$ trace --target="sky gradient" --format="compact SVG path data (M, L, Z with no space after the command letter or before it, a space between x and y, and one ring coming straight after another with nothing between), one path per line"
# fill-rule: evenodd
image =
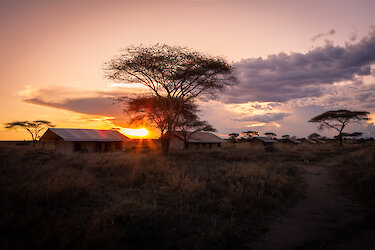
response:
M306 122L311 118L325 111L342 108L375 112L375 30L374 1L354 1L342 0L320 1L249 1L233 0L107 1L13 1L1 0L0 5L0 96L0 123L18 120L50 120L59 127L76 128L109 128L115 126L126 126L127 116L111 98L141 92L141 88L125 88L104 78L103 65L117 54L121 48L131 45L164 43L172 45L182 45L215 56L224 56L238 71L239 85L226 91L219 99L200 103L201 116L218 129L218 134L223 137L232 132L240 133L247 130L258 130L262 133L272 131L279 135L288 134L303 137L316 131L316 125ZM17 140L28 139L27 133L22 131L11 131L0 128L0 140ZM360 125L356 124L348 128L347 132L362 131L366 137L375 136L374 121ZM335 131L324 131L324 135L333 136Z

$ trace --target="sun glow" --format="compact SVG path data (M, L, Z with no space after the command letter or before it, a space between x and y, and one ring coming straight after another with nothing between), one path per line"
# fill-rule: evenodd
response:
M143 138L148 136L149 135L149 131L145 128L134 129L130 128L121 128L120 132L127 136L131 138Z

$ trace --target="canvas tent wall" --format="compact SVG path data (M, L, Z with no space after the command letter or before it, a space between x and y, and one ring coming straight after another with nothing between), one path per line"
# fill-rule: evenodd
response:
M175 149L194 148L214 148L221 147L221 144L225 141L219 137L209 132L182 132L180 131L175 133L175 134L172 138L170 143L170 147L171 149Z
M278 141L276 140L271 138L265 137L253 137L252 139L251 137L250 143L253 145L260 145L267 146L272 145Z
M289 137L279 140L283 143L292 145L296 145L300 144L300 140L299 142L297 139L290 137Z
M53 142L56 146L56 152L63 154L70 154L82 152L104 152L116 150L121 150L125 141L130 140L129 138L114 130L106 130L84 129L76 129L54 128L49 128L44 134L39 141L46 142Z

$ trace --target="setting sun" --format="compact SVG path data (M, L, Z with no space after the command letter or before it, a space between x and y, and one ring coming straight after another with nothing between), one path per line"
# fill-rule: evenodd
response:
M123 128L119 131L122 133L131 138L135 138L146 137L149 133L149 131L145 128L134 129L128 128Z

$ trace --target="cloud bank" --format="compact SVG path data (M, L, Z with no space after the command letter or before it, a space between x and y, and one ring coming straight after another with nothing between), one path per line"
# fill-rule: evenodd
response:
M319 97L325 94L325 86L329 86L344 81L356 81L361 77L371 75L371 66L375 61L375 29L373 26L369 34L356 43L343 46L336 46L329 42L322 47L317 47L306 53L292 53L290 54L282 53L271 55L266 58L248 58L234 64L238 74L239 84L227 90L223 95L222 100L227 103L243 103L251 101L276 102L284 102L295 99L310 97Z
M263 123L268 123L281 120L290 115L291 114L285 113L265 113L267 114L255 115L249 116L237 119L231 119L234 121L241 121L239 122L246 121L255 121Z

